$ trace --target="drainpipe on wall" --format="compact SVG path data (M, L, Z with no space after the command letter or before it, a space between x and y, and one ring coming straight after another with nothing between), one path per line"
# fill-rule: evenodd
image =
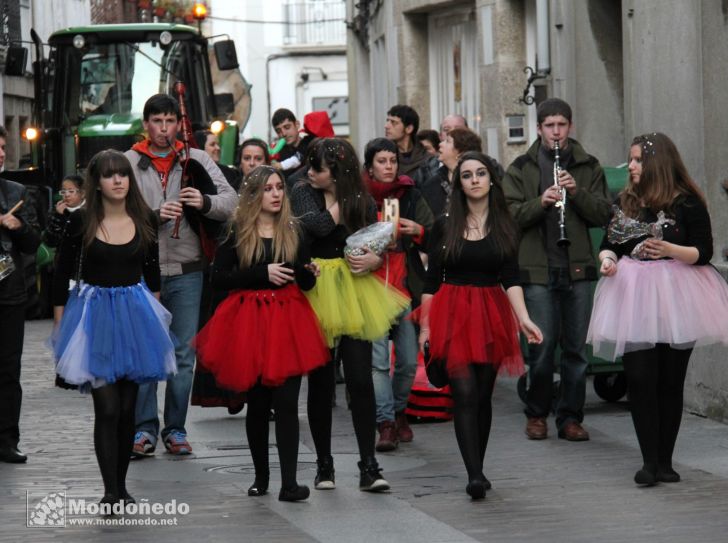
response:
M550 47L549 24L549 0L536 0L537 40L537 73L541 75L549 74L551 70L550 61Z

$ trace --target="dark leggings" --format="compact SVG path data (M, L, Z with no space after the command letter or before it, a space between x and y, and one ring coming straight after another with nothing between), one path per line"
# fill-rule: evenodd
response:
M466 375L450 378L450 385L454 403L454 422L455 432L459 448L470 480L483 478L483 464L491 427L492 417L492 408L491 401L498 370L497 366L490 364L470 364L466 369Z
M623 354L623 359L632 417L644 463L648 469L663 468L671 468L672 457L681 421L683 406L683 390L688 364L692 349L676 350L665 344L659 344L653 348Z
M376 414L375 400L372 376L372 347L371 342L359 340L345 336L340 339L339 348L343 364L345 383L351 399L352 418L361 460L374 457ZM332 350L332 361L309 374L308 401L308 414L310 427L317 455L320 460L331 455L332 401L335 388L335 356Z
M269 433L269 418L271 407L274 409L276 438L283 488L290 489L297 487L296 475L299 439L298 400L301 381L301 376L288 378L280 387L272 388L257 384L247 392L248 409L246 417L246 433L255 469L256 482L266 487L269 479L269 459L268 455Z
M125 380L120 380L115 383L92 389L95 416L94 427L94 446L105 489L105 494L116 498L123 497L127 494L126 485L126 476L133 445L135 430L135 409L138 387L136 383Z

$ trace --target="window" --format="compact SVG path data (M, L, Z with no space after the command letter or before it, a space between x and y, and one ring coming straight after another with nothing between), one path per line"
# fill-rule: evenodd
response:
M506 115L508 134L507 143L522 143L526 141L525 128L525 115Z
M338 97L318 97L312 99L312 111L326 111L328 114L331 121L332 125L337 126L341 125L345 126L349 124L349 105L347 96L342 96Z

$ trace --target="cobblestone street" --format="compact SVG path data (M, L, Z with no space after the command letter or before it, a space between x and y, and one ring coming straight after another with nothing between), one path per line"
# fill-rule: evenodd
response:
M494 486L483 502L471 503L464 492L466 478L450 423L414 425L415 440L392 453L377 455L393 490L384 496L359 492L355 440L348 412L343 405L344 386L336 387L340 405L334 409L334 450L337 488L333 491L314 491L305 503L284 503L277 501L278 478L275 448L271 446L272 474L270 495L252 499L244 492L253 480L252 465L244 434L244 414L229 416L224 409L190 408L188 431L195 455L176 458L158 449L155 457L131 463L128 488L138 501L188 503L189 514L178 514L173 526L68 526L64 528L26 527L26 493L31 506L46 494L66 491L66 496L98 501L103 491L92 445L92 405L89 397L53 387L53 367L43 342L50 332L50 321L27 322L22 382L24 389L20 447L30 458L26 465L0 464L1 541L214 541L433 542L470 541L613 542L617 541L704 542L724 541L728 523L728 426L686 413L677 446L676 467L684 480L677 484L638 489L631 480L641 461L626 404L608 404L598 399L589 386L585 424L591 434L591 442L572 443L557 439L551 418L549 439L539 442L528 441L523 434L524 418L513 380L502 379L496 387L493 431L486 460L486 473ZM305 416L305 396L302 392L299 482L312 486L316 459Z

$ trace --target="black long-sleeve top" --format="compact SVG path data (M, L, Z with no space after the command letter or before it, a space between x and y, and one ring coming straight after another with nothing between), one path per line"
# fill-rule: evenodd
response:
M429 264L423 294L435 294L443 282L456 285L491 286L502 285L504 289L520 285L520 277L517 254L506 256L499 250L494 241L492 236L486 235L483 239L475 241L464 240L462 251L456 259L450 256L443 262L444 248L445 218L441 217L435 223L432 233L429 257Z
M326 208L325 199L322 191L314 188L306 182L300 182L295 185L291 194L291 203L294 213L300 220L309 236L311 244L311 257L328 259L344 257L343 250L346 244L346 238L353 233L345 225L337 225L330 213ZM367 225L377 221L377 211L376 204L371 196L368 196L367 218Z
M240 269L238 256L235 248L236 238L231 235L225 242L218 247L212 266L211 280L214 287L223 290L249 289L254 290L278 289L283 288L270 282L268 276L268 265L273 263L273 247L271 238L263 238L264 250L264 255L262 260L245 269ZM286 263L286 267L293 269L296 283L302 290L309 290L314 287L317 278L303 266L311 262L307 243L302 238L299 243L298 253L294 263Z
M82 253L83 235L85 229L86 211L80 210L72 214L66 233L59 248L57 265L53 281L53 305L62 307L67 302L69 280L77 277L80 262L82 280L88 284L103 287L118 287L135 285L143 278L150 290L157 293L160 289L159 249L156 240L144 250L138 230L130 242L118 245L106 243L97 238Z
M672 213L665 214L675 221L674 225L667 224L663 226L663 240L677 245L697 248L699 255L695 265L703 265L709 263L713 255L713 239L710 218L707 208L697 197L691 195L678 198ZM636 245L645 240L648 236L639 237L620 244L608 242L608 231L600 245L600 250L611 250L620 257L629 256ZM658 220L656 213L649 209L643 208L640 214L639 221L651 223Z

